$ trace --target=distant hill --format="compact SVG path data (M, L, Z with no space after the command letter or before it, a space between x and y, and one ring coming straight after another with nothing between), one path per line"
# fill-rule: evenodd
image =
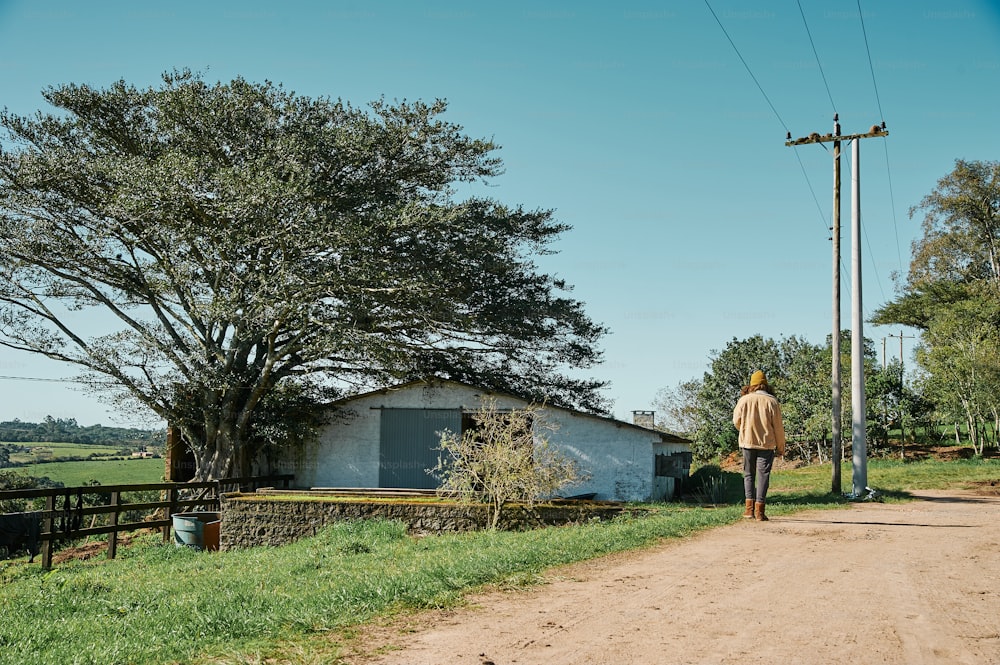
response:
M58 419L47 416L42 423L30 423L17 420L0 422L0 442L52 442L118 446L130 448L157 447L162 448L166 441L166 429L148 430L135 428L107 427L102 425L82 426L78 425L75 419Z

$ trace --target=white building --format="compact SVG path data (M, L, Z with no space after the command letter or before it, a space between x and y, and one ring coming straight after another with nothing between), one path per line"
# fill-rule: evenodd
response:
M333 418L316 443L303 453L293 469L278 469L295 473L296 486L319 488L435 488L438 481L425 470L434 467L438 458L439 432L445 429L458 433L473 424L469 416L482 407L481 397L491 397L500 409L524 408L529 402L515 396L495 393L455 381L436 380L416 381L341 400L331 405ZM687 476L691 459L689 440L647 427L559 407L544 407L544 420L557 428L546 435L552 447L575 460L590 478L565 491L564 496L592 495L599 500L632 501L655 501L674 498L680 479Z

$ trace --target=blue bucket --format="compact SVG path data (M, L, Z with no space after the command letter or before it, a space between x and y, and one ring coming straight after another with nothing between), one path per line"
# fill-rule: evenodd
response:
M175 546L180 547L186 546L195 549L217 550L219 545L219 528L221 521L220 512L193 512L191 513L180 513L172 515Z

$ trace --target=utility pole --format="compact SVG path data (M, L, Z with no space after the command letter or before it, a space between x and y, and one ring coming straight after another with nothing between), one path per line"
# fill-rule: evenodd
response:
M852 323L851 342L852 378L852 496L857 498L863 495L867 488L867 464L866 409L864 378L864 349L862 295L860 210L860 169L859 138L851 139L852 153L852 223L851 230L852 252Z
M899 338L899 356L901 367L904 363L903 358L903 342L904 338L908 338L912 339L916 337L912 335L904 335L902 329L898 335L888 334L887 338ZM883 339L883 369L885 366L885 336Z
M899 358L901 366L904 364L903 355L903 338L916 338L912 335L904 335L902 329L898 335L888 334L882 338L882 365L883 371L887 367L886 344L886 340L889 338L899 338L900 342Z
M831 457L832 470L831 485L831 493L841 494L842 435L841 430L842 415L841 386L841 354L840 259L841 248L840 211L841 170L840 161L841 141L833 140L834 182L832 224L831 228L833 284L832 325L831 349L832 353L831 382L832 386ZM839 115L834 113L834 136L840 135Z
M842 406L841 397L840 338L840 265L841 261L840 230L840 149L841 141L852 141L854 153L853 172L858 175L858 139L889 135L884 122L879 125L873 125L865 134L840 135L839 116L834 114L834 133L823 135L815 132L806 137L793 140L789 132L784 145L789 146L833 142L834 172L833 215L831 233L833 248L833 301L832 305L833 319L831 345L832 354L831 373L832 401L831 429L832 441L832 468L831 491L836 494L841 493L841 465L842 449L841 420ZM860 389L861 417L860 439L861 456L859 465L857 427L852 425L852 454L854 462L854 495L859 496L867 484L866 453L864 435L864 395L863 372L860 381L854 375L854 353L863 354L863 336L860 331L860 316L856 323L852 315L852 405L854 421L858 418L856 407L857 394ZM852 300L860 312L860 241L852 235L852 242L858 258L856 270L857 283L852 287ZM852 177L852 202L857 204L857 224L860 224L859 178ZM863 483L858 491L859 479ZM852 285L855 278L852 268Z

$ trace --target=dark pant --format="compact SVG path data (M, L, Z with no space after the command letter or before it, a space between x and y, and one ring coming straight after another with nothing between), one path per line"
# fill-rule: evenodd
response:
M772 469L775 452L774 450L765 450L742 448L743 458L743 471L745 498L754 500L758 502L764 502L769 486L770 474Z

